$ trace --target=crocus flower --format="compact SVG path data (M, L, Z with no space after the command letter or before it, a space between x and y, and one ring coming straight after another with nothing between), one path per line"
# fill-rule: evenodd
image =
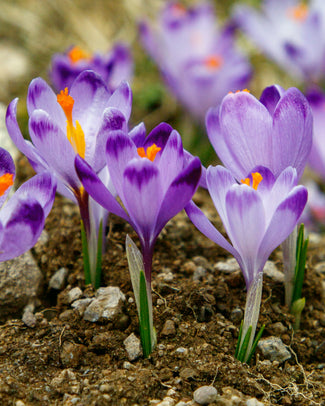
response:
M117 43L110 52L104 53L96 53L92 54L87 52L78 46L71 47L61 54L55 54L52 59L52 65L49 73L53 86L59 91L66 87L70 88L73 82L79 74L85 70L92 70L100 75L110 91L115 91L122 81L131 81L133 73L133 62L130 50L125 44Z
M209 192L231 242L231 245L220 233L193 202L186 206L185 210L193 223L202 233L228 251L237 259L244 276L247 289L247 298L242 337L245 337L247 331L252 325L252 331L245 361L249 355L254 336L259 313L262 285L263 268L271 252L288 237L295 227L307 201L307 191L305 187L297 185L297 174L294 168L288 167L276 177L270 170L264 167L258 167L239 184L228 169L221 166L210 166L207 170L206 180Z
M122 207L98 177L95 172L80 156L76 156L76 169L84 187L90 196L110 212L114 213L129 222L138 235L141 245L149 306L151 306L151 274L153 250L157 237L167 222L185 207L192 197L198 186L201 174L201 164L199 159L190 156L184 152L180 135L167 124L161 122L146 138L144 126L141 124L129 133L120 130L110 133L107 140L106 149L106 161L113 185L126 211Z
M308 102L301 92L295 88L284 89L276 85L265 88L259 101L247 91L238 92L226 95L220 106L209 110L206 117L206 127L210 141L220 159L238 181L247 176L255 167L260 165L269 168L276 178L288 166L295 167L299 180L302 175L312 146L312 113ZM283 256L285 280L286 304L290 306L293 288L296 259L296 234L294 233L283 243Z
M261 11L245 5L238 5L234 11L234 18L239 26L257 45L264 52L284 69L291 74L300 80L308 82L318 81L324 78L325 70L325 5L323 0L311 0L309 7L305 2L298 0L264 0Z
M15 177L15 168L14 163L9 153L4 149L0 147L0 261L6 261L22 254L34 246L38 239L44 227L45 220L51 209L55 197L56 185L54 177L48 172L37 175L27 181L7 200L9 192L12 187Z
M235 48L233 30L229 25L222 30L218 29L213 9L210 4L201 4L188 9L175 2L169 2L162 11L155 27L151 27L146 21L140 25L140 32L142 43L149 54L158 65L167 84L172 92L185 107L188 111L202 121L208 108L218 103L227 92L246 87L251 75L251 67L245 58Z
M276 177L287 167L291 166L295 168L299 179L303 173L312 145L312 113L308 102L302 93L297 88L290 88L286 90L276 85L265 88L259 101L247 91L232 93L225 96L220 106L209 110L206 117L206 126L209 139L218 156L226 167L230 170L234 177L239 181L252 171L254 167L261 165L269 168Z
M85 258L85 268L89 267L86 262L90 262L91 270L86 272L86 283L92 283L97 286L99 282L94 269L96 263L97 251L89 248L97 245L100 222L105 230L105 215L101 207L92 201L82 186L75 170L74 161L77 154L83 157L101 177L106 178L105 183L109 183L108 173L105 169L105 146L107 137L111 129L126 129L131 109L131 91L127 83L122 83L112 95L98 74L91 71L83 71L73 83L70 89L66 88L56 95L46 82L40 78L34 79L29 86L27 98L27 108L29 115L29 130L32 143L24 139L18 125L16 115L17 98L8 105L6 120L8 132L18 149L26 155L34 169L38 172L49 170L56 176L58 183L58 192L78 203L88 245L88 254L89 258Z

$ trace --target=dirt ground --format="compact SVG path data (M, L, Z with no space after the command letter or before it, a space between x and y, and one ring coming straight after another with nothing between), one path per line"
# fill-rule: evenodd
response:
M198 232L182 212L167 225L158 239L154 255L152 288L153 292L154 322L158 337L158 345L149 358L129 362L123 340L133 332L139 337L137 314L127 266L124 244L126 232L136 241L137 237L126 223L116 217L110 219L106 252L103 259L102 286L118 286L127 298L122 316L115 322L106 324L87 322L66 301L67 292L77 285L83 290L83 297L91 297L95 292L84 284L78 210L72 203L58 196L46 225L49 238L47 243L32 251L44 276L44 285L36 315L37 322L34 328L27 327L17 315L0 325L0 405L154 405L153 400L161 400L167 396L172 397L176 403L182 400L186 402L192 399L194 390L203 385L213 385L220 394L240 394L239 398L255 397L266 405L325 405L325 302L322 291L323 274L316 271L325 260L325 236L313 236L308 253L308 264L303 292L306 299L306 307L302 315L301 331L294 333L291 327L292 318L284 304L283 285L267 277L264 278L263 295L259 325L267 324L263 337L278 336L289 347L292 357L283 363L267 361L258 351L250 366L238 362L233 357L246 296L244 281L240 271L226 273L216 269L215 264L231 257ZM66 288L57 294L48 289L49 278L62 266L69 270ZM194 199L220 227L220 223L206 193L200 190ZM280 249L270 257L281 271L282 266ZM29 171L22 158L24 173L20 168L19 176L23 179ZM227 405L221 401L215 405Z

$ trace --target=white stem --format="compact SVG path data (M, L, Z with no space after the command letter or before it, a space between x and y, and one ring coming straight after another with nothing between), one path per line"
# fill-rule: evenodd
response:
M292 300L294 285L296 261L296 255L297 233L297 225L293 231L282 244L283 262L284 275L285 295L285 303L290 309Z
M244 319L240 347L241 348L243 341L248 330L251 325L252 327L251 334L244 360L246 362L250 353L255 335L257 323L259 316L261 301L262 292L263 272L259 272L248 289L246 302Z

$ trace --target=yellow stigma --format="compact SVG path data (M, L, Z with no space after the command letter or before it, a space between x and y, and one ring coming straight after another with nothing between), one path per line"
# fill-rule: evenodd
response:
M91 57L92 56L81 48L77 46L76 46L69 50L69 51L67 55L71 62L74 64L80 61L81 60L89 60Z
M67 137L73 148L76 154L78 154L83 158L85 158L85 149L86 151L85 137L84 133L77 119L74 127L72 117L72 112L74 104L74 100L68 92L68 88L67 87L63 90L57 95L57 101L62 108L66 116L67 120Z
M205 59L204 63L206 67L212 70L217 70L223 63L223 58L217 55L210 55Z
M9 187L13 185L13 174L7 173L6 173L1 176L0 177L0 196L2 196L6 191Z
M149 160L153 162L157 154L161 149L159 146L158 148L156 144L154 144L149 147L148 147L146 151L145 151L143 147L137 148L137 151L140 157L144 158L148 158Z
M256 173L252 173L252 178L253 182L252 183L252 188L255 190L257 190L258 187L263 178L261 174L258 172L254 172ZM244 178L246 179L242 179L241 182L242 183L247 185L250 186L250 178Z
M302 22L307 18L308 14L308 7L306 4L302 3L300 3L300 4L294 7L289 8L288 11L288 15L293 19L299 22Z

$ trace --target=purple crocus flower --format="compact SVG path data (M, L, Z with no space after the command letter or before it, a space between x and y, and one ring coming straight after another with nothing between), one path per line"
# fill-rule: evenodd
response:
M141 40L146 50L159 67L167 84L173 93L189 112L202 121L209 107L221 101L222 97L229 91L233 91L246 87L251 75L251 68L247 60L235 48L233 30L229 25L222 30L217 27L213 9L210 4L201 4L188 9L174 2L169 2L163 10L155 28L151 27L147 22L142 22L140 29Z
M13 184L15 177L15 168L14 163L9 153L4 149L0 147L0 261L6 261L22 254L34 246L38 239L44 227L45 220L51 209L55 197L56 185L55 180L49 172L45 172L35 176L26 182L7 200L9 192Z
M197 206L192 201L185 209L190 219L199 230L209 238L232 254L238 262L243 273L248 291L242 337L244 337L249 327L252 326L252 331L250 343L248 347L246 361L250 351L255 332L258 316L261 296L263 268L271 252L288 237L295 227L307 201L307 191L305 187L297 185L297 174L294 168L288 167L276 177L270 170L264 167L258 167L246 178L239 184L228 169L221 166L210 166L207 170L206 180L209 192L231 242L231 245L211 223Z
M263 51L276 62L285 70L299 79L309 82L318 81L324 77L325 71L325 6L324 0L311 0L309 6L306 3L299 0L264 0L261 11L245 5L238 5L234 11L234 18L240 27L259 47Z
M66 87L70 88L73 82L79 74L85 70L92 70L100 75L110 91L115 91L122 81L131 81L133 74L133 62L130 50L126 45L118 42L111 51L103 54L99 53L92 54L88 53L78 46L71 47L62 54L55 54L52 59L52 65L49 74L54 87L59 91Z
M34 79L29 86L27 98L27 108L29 115L29 130L32 143L23 138L17 122L16 113L17 99L13 100L8 107L6 121L8 132L18 149L26 155L34 169L38 172L49 170L55 175L58 181L58 191L78 204L87 239L91 275L86 277L86 284L92 282L96 287L99 283L95 276L96 272L92 268L96 265L97 251L89 247L95 247L98 239L99 227L101 221L104 229L107 215L100 206L89 198L88 193L84 190L75 170L74 161L77 154L83 157L109 186L109 175L105 168L105 146L108 135L112 129L127 129L127 123L130 116L132 97L131 91L127 83L123 82L112 95L107 88L100 76L92 71L83 71L73 83L70 89L66 88L56 95L44 80L40 78Z
M153 249L156 240L162 229L168 221L184 208L191 199L198 186L201 174L201 164L198 158L191 157L184 152L180 135L167 124L161 122L146 138L144 125L140 124L128 134L126 130L112 131L108 137L106 147L106 161L113 185L126 210L126 212L112 194L98 177L93 169L80 156L76 156L76 169L84 187L91 197L109 211L128 221L137 233L141 244L147 283L150 287Z
M312 145L312 113L308 102L302 93L296 88L285 90L279 86L275 85L264 89L259 101L247 91L232 93L225 96L220 106L209 110L206 117L206 126L209 139L217 154L223 163L231 172L238 182L259 165L268 167L276 177L287 167L291 166L295 168L299 179L303 173Z

